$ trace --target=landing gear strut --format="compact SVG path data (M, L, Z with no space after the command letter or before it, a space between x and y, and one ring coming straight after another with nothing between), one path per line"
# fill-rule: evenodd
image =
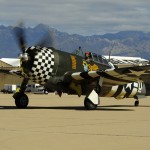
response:
M26 86L28 82L29 79L28 78L24 78L20 88L17 92L16 90L16 92L13 96L14 100L15 98L15 103L17 108L26 108L28 105L29 101L28 97L24 92L26 88Z

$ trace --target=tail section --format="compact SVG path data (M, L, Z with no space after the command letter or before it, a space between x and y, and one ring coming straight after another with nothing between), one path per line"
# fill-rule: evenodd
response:
M112 86L110 91L104 96L109 97L115 97L116 99L131 98L135 97L136 95L139 98L145 96L146 94L146 88L144 83L142 82L134 82L132 83L131 83L123 85L116 86Z

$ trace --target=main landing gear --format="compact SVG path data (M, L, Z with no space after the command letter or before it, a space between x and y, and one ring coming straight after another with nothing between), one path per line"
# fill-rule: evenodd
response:
M28 106L29 100L27 95L22 92L18 92L13 95L13 96L15 100L16 107L19 108L26 108Z
M85 97L84 104L85 109L90 110L95 110L100 103L100 99L99 96L101 89L103 81L103 79L101 76L99 80L97 83L96 88L92 90L92 91L89 95Z
M29 101L28 97L24 92L26 88L26 86L28 82L29 79L28 78L24 78L22 83L20 89L19 88L13 96L14 100L15 98L15 103L17 108L26 108L28 105Z

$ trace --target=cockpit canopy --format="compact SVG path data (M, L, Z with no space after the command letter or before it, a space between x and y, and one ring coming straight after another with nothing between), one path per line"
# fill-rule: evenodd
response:
M89 61L87 60L92 61L93 61L97 63L105 65L110 66L108 61L107 60L104 56L100 55L90 52L85 52L85 60Z
M110 64L104 56L100 55L90 52L85 52L85 54L81 48L80 46L79 48L74 51L73 53L84 58L86 61L93 61L97 63L102 64L108 66L112 66Z

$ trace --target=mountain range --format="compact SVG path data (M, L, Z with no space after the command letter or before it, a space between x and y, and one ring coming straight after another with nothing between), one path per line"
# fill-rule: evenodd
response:
M24 27L24 34L26 41L26 46L39 45L51 47L53 47L60 50L69 52L71 53L80 46L85 51L89 51L94 52L98 54L107 55L108 55L110 51L112 56L130 56L141 57L146 59L150 59L150 32L144 33L146 32L138 31L121 31L117 33L108 33L103 35L99 35L85 36L77 34L70 34L63 32L61 32L55 29L43 24L40 24L34 27ZM13 58L18 56L19 53L21 53L19 49L19 45L18 44L17 39L14 33L14 27L10 26L8 26L0 25L0 58L7 57ZM19 28L21 27L16 27Z

